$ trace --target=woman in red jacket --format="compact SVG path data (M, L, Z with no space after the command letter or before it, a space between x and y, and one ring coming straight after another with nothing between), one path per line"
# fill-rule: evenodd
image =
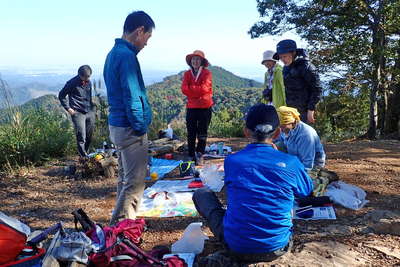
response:
M212 112L211 108L213 104L212 95L212 73L206 68L209 64L202 51L198 50L186 56L186 63L190 66L190 70L186 71L184 75L181 89L183 94L187 96L187 109L186 118L189 155L197 164L204 153L206 145L207 135L208 128L211 120ZM196 148L196 137L198 141Z

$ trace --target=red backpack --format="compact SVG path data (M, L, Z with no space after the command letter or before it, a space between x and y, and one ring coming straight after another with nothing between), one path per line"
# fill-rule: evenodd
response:
M26 243L27 237L30 233L30 230L28 226L13 218L9 217L0 211L0 265L13 261L24 248Z
M187 266L185 262L176 256L171 257L165 260L161 260L164 255L170 252L168 248L160 248L154 249L149 253L145 252L137 246L141 240L141 235L145 226L145 221L142 219L133 220L129 219L125 219L113 227L106 227L103 229L105 238L105 247L103 250L93 254L89 258L90 262L97 267L144 267L157 266L180 267ZM87 233L89 237L96 239L91 231L91 233Z
M169 249L165 247L154 248L151 252L147 253L140 248L138 246L141 241L141 236L145 227L145 221L142 219L131 220L133 219L126 219L121 221L114 226L101 228L92 222L82 210L78 211L82 219L83 217L86 222L86 226L91 225L90 229L85 233L92 241L96 247L101 248L89 256L89 260L90 264L99 267L157 267L161 266L172 267L186 267L187 265L183 260L176 256L170 257L164 260L162 260L163 255L170 253Z

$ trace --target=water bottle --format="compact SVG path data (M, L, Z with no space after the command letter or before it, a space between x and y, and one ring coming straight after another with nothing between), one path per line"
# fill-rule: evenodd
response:
M224 142L219 142L217 148L218 146L218 155L223 155L223 152Z
M147 164L146 173L146 177L150 177L150 166L151 165Z
M108 150L109 148L109 146L105 140L103 143L103 147L104 151Z
M171 252L174 253L192 253L199 254L203 251L204 247L204 240L208 239L208 237L203 233L201 228L202 224L202 222L195 222L190 224L189 224L186 229L185 229L182 237L171 246Z
M166 136L167 138L172 139L173 139L173 130L170 125L169 123L168 126L166 130L165 129Z
M151 172L150 169L151 171L152 162L152 158L149 154L148 159L147 166L146 177L150 177Z

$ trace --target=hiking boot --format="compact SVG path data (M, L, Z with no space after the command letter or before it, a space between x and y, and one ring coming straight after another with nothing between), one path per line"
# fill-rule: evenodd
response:
M204 158L202 153L198 152L197 151L195 158L195 164L196 166L200 166L204 165Z

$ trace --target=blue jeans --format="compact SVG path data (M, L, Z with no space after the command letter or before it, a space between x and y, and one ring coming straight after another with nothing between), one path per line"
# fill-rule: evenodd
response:
M235 259L240 262L244 262L248 263L255 262L269 262L274 260L278 258L283 255L290 250L293 244L292 237L286 246L280 249L271 252L261 253L240 253L229 250L229 249L224 240L223 219L225 214L225 210L217 197L215 193L208 189L202 188L195 191L193 197L193 201L197 210L201 216L205 218L208 224L211 231L220 241L224 243L224 246L228 248L230 257Z

